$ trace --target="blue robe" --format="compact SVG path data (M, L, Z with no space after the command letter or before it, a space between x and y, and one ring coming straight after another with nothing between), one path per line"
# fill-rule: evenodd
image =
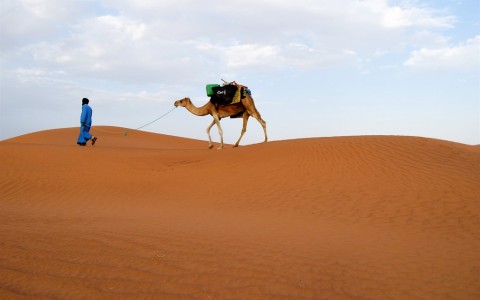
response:
M80 128L80 133L77 142L79 144L86 144L86 142L92 138L92 136L89 132L92 122L92 111L91 107L87 104L83 104L85 105L82 105L82 112L80 118L81 127Z

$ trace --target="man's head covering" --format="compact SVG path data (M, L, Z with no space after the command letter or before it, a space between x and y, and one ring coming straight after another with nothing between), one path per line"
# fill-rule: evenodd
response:
M87 104L89 103L89 99L85 98L83 98L82 101L82 105Z

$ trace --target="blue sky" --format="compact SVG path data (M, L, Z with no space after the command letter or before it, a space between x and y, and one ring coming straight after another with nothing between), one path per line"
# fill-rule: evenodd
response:
M73 1L53 0L0 0L1 57L0 140L40 130L78 126L82 97L88 97L94 110L94 125L109 125L137 128L155 119L172 108L174 100L189 96L198 107L208 101L205 91L205 84L234 80L250 87L258 109L266 121L270 140L349 135L405 135L429 137L469 144L480 144L480 2L476 0L406 1L368 0L302 0L160 1L135 0ZM206 140L205 129L211 121L210 117L196 117L179 107L161 120L143 129L147 131ZM226 119L222 121L226 143L235 143L241 129L241 121ZM260 125L252 118L242 144L261 143L263 135Z

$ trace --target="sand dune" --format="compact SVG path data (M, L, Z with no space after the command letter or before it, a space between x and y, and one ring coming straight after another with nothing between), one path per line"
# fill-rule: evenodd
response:
M273 142L220 150L208 150L206 142L112 127L97 127L93 132L100 137L95 146L80 147L75 144L78 128L59 129L34 133L0 142L0 298L123 299L140 298L171 299L480 299L480 153L478 147L437 140L413 137L379 136L317 138Z

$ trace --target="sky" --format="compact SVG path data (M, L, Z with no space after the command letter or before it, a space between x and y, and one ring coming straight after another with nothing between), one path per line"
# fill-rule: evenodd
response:
M249 87L257 108L266 122L270 140L359 135L399 135L429 137L467 144L480 144L480 0L335 0L236 0L224 1L158 0L0 0L0 140L42 130L79 126L82 97L88 97L93 111L93 124L138 128L171 111L175 100L190 96L194 105L201 106L209 100L205 90L207 84L235 81ZM178 108L141 130L183 137L206 140L205 128L211 123L211 116L194 116L183 108ZM222 119L225 142L234 143L240 135L242 119ZM263 142L263 129L257 121L251 117L242 145ZM218 142L218 132L214 127L211 137Z

